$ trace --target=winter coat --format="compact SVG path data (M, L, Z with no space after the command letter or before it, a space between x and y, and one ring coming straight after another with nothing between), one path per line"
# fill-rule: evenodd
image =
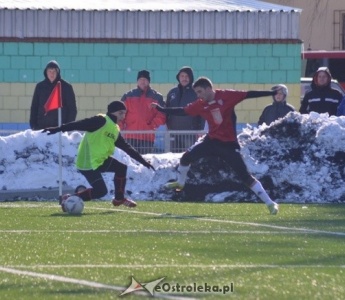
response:
M30 128L33 130L38 130L50 127L58 126L58 110L53 110L46 113L45 112L44 106L57 83L59 80L61 83L62 103L61 114L61 120L63 125L72 121L75 121L77 113L76 101L74 91L72 85L67 82L61 78L59 65L54 61L48 63L44 71L44 75L45 79L37 84L35 88L32 100L31 108L30 113ZM57 76L54 82L50 82L47 76L47 68L53 66L51 65L55 65L58 72Z
M166 103L166 107L184 107L198 99L195 92L192 87L194 77L192 69L188 67L183 67L176 76L176 77L179 82L179 76L182 71L188 74L190 82L187 86L183 87L180 83L175 87L171 89L168 93ZM185 116L167 115L167 126L169 130L204 130L204 120L200 117L189 116Z
M340 104L337 109L337 116L345 116L345 95L342 99L341 103Z
M331 76L328 69L324 67L318 69L313 78L311 85L312 90L306 93L302 101L301 106L299 112L302 114L306 114L312 111L319 113L328 113L329 116L337 114L337 109L342 99L342 94L338 90L331 88ZM328 84L324 86L320 86L316 85L317 75L319 71L327 72L329 79Z
M130 131L152 130L156 130L159 126L165 124L166 118L164 114L151 107L151 103L157 103L161 106L165 106L162 95L149 87L145 92L138 88L137 88L130 91L123 95L121 101L123 101L127 109L127 112L124 120L119 123L121 130ZM151 141L153 142L155 138L155 134L132 134L130 133L125 135L125 139L134 139Z
M258 124L259 125L263 125L261 124L266 123L268 125L280 118L282 118L286 116L289 112L295 111L295 108L291 105L286 102L287 101L278 102L274 100L272 104L265 107L259 119Z

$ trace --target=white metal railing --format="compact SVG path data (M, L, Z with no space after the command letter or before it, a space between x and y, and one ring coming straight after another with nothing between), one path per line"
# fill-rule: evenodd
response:
M154 131L121 131L122 136L135 148L141 153L158 153L177 152L175 153L183 152L189 147L195 143L199 137L203 136L207 132L204 130L193 131L191 130L170 130L161 129ZM8 130L0 129L0 136L6 136L20 132L20 130ZM149 140L153 141L153 147L151 147L152 142L150 143L144 142ZM131 138L135 138L135 140L131 140Z
M122 136L134 147L141 153L152 153L183 152L189 147L195 143L200 137L206 134L206 131L202 130L158 130L156 131L121 131ZM147 141L149 137L154 137L154 141L152 150L150 147L151 146L144 142ZM136 137L135 141L133 141L132 137ZM145 141L141 143L140 141Z

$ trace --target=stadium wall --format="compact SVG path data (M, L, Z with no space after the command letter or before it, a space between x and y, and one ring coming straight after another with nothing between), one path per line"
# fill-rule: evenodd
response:
M48 61L57 60L60 66L62 77L73 85L76 95L78 111L77 119L82 119L104 111L107 104L111 101L118 99L129 89L136 87L136 80L137 72L142 69L148 69L151 73L151 83L152 87L162 93L165 99L167 93L176 83L176 74L182 66L188 65L193 68L195 77L206 76L212 80L216 88L245 89L269 89L273 84L284 83L289 87L289 102L299 109L300 89L300 71L301 67L300 52L300 43L279 42L273 43L261 43L257 41L246 41L246 43L161 43L157 42L139 43L61 42L0 42L0 129L9 129L20 130L28 128L31 100L36 83L43 79L43 71ZM236 111L238 118L238 123L256 123L264 107L271 102L271 99L250 99L237 106Z

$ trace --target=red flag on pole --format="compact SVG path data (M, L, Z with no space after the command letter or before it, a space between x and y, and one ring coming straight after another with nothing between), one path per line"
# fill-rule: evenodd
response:
M56 85L52 91L47 101L44 106L45 112L46 115L49 111L57 109L61 107L62 107L61 90L61 83L59 80Z

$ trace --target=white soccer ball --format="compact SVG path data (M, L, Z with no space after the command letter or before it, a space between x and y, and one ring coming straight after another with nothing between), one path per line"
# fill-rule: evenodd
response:
M63 211L68 213L71 214L80 214L82 213L84 208L84 204L83 200L79 197L75 195L72 195L62 202L61 206Z

